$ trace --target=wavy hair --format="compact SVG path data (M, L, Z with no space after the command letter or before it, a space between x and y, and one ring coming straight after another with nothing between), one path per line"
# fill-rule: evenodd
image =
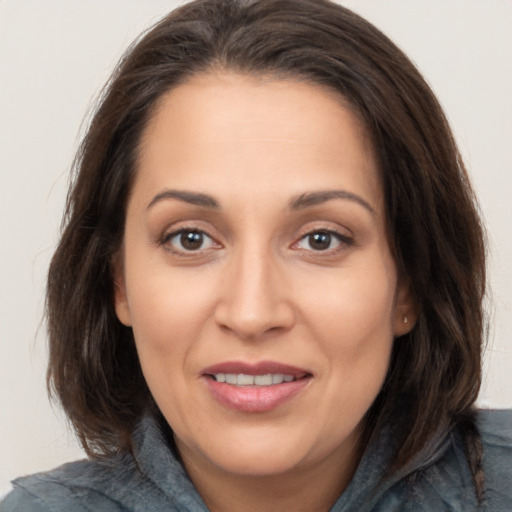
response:
M410 60L379 30L349 10L326 0L197 0L182 6L161 20L129 48L106 85L75 160L60 242L52 259L48 275L46 308L50 351L48 382L51 393L58 397L89 456L102 456L131 449L131 430L147 408L155 406L141 372L131 329L122 325L115 315L112 270L113 259L122 242L126 205L137 164L137 152L142 133L161 95L196 74L218 69L304 81L329 88L344 97L362 119L374 145L383 182L391 243L399 270L408 277L421 313L413 331L395 341L389 371L383 388L366 416L366 443L384 422L392 419L400 424L401 440L390 469L402 467L431 442L438 428L461 429L478 496L482 495L481 445L473 418L473 407L480 387L482 342L486 331L482 306L485 290L485 255L484 236L473 191L449 126L437 99Z

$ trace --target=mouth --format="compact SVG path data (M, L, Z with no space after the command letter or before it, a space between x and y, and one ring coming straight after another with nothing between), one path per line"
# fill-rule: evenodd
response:
M216 373L209 376L217 382L225 383L240 387L254 386L258 387L278 385L284 382L292 382L300 379L306 377L307 373L297 377L290 374L279 373L258 375L226 373Z
M242 412L265 412L273 410L290 401L306 389L313 377L311 373L304 369L273 362L262 362L255 364L248 364L237 362L226 362L204 369L203 376L209 390L214 399L223 406Z

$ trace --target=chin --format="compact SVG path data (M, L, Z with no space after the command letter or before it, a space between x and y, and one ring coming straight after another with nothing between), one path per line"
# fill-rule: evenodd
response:
M285 428L274 425L267 425L262 427L242 428L222 428L198 444L190 438L183 443L177 442L183 458L187 460L187 455L192 451L211 466L223 472L234 475L260 477L290 474L302 471L311 466L331 458L337 458L346 456L346 440L352 446L352 434L334 436L327 433L320 435L307 435L303 425Z
M211 462L221 470L225 472L242 476L260 477L280 475L300 470L305 455L298 449L292 447L286 448L262 450L257 447L248 450L243 448L236 450L232 448L221 453L210 454Z

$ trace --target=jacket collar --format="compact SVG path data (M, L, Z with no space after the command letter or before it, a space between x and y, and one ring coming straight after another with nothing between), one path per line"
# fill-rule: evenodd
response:
M367 448L351 481L343 493L332 507L331 512L346 512L350 511L367 512L373 509L385 493L398 482L419 470L431 465L442 457L448 449L451 442L449 433L445 430L439 431L434 440L403 468L387 477L383 474L383 469L387 467L396 449L396 438L390 428L384 428L373 440ZM169 498L180 504L180 510L199 512L208 512L207 508L173 451L164 431L152 415L147 414L139 424L134 434L134 456L140 471L148 478Z

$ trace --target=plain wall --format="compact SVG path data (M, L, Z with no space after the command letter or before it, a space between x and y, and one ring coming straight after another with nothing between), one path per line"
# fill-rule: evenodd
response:
M68 180L68 172L77 144L82 121L120 54L138 33L181 2L157 0L0 0L0 437L0 493L7 491L12 477L46 469L83 455L59 410L49 405L45 387L46 339L42 319L45 274L57 238ZM486 355L485 384L480 397L481 406L512 407L512 241L510 224L512 217L512 6L511 0L348 0L340 2L362 14L384 31L415 61L444 105L470 170L488 228L490 245L489 280L492 290L493 317L489 351Z

